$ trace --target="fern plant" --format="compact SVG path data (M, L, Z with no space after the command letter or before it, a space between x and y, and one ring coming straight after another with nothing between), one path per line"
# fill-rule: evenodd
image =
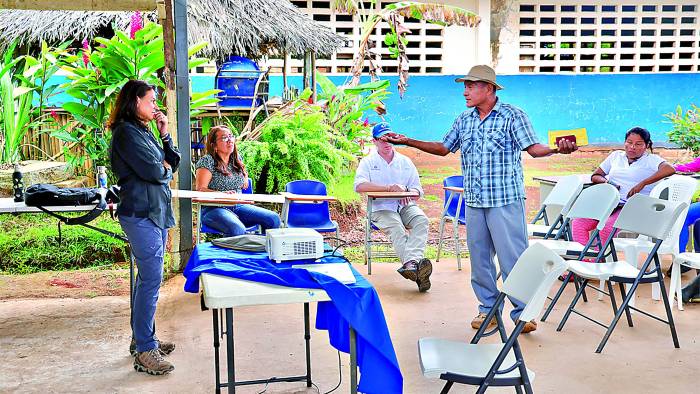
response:
M326 116L320 108L305 105L301 100L294 104L298 107L291 116L272 116L265 124L258 139L241 141L239 147L250 177L257 180L256 184L259 191L271 193L282 190L288 182L300 179L312 179L327 183L338 177L347 164L354 160L354 156L338 146L344 146L347 142L344 136L334 134L326 120ZM338 139L343 139L345 143L339 143Z

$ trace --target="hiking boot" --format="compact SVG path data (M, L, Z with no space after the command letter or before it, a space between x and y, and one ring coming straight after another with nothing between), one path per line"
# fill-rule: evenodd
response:
M432 273L432 264L428 258L424 258L419 261L418 265L416 281L418 288L420 292L425 292L431 288L430 276Z
M152 375L162 375L170 372L174 370L174 366L169 362L164 360L164 359L159 348L155 348L148 351L137 353L134 359L134 369L139 372L145 372Z
M175 344L171 342L161 341L156 338L156 341L158 341L159 347L157 348L163 356L169 355L175 348ZM137 356L136 345L136 341L132 336L131 342L129 348L129 353L133 356Z
M471 327L474 329L479 329L480 327L484 322L487 316L487 313L484 313L480 312L471 322ZM497 325L497 321L495 317L495 315L488 324L487 329L491 329Z
M416 281L418 274L418 263L414 260L410 260L406 262L396 271L400 274L405 278L412 281Z
M530 321L525 323L525 324L521 333L526 334L536 330L537 328L537 323L533 320Z

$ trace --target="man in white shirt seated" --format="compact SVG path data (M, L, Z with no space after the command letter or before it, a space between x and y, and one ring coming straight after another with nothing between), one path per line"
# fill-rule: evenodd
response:
M421 293L431 288L430 277L433 268L430 260L424 257L428 234L429 224L428 218L415 202L417 197L397 200L379 200L374 203L370 217L375 226L389 235L392 245L402 264L398 271L403 277L416 282ZM409 158L395 151L393 145L379 139L392 131L387 123L379 123L373 127L373 143L377 149L360 161L354 181L354 188L357 193L372 192L398 192L413 191L418 192L420 196L424 195L416 168Z

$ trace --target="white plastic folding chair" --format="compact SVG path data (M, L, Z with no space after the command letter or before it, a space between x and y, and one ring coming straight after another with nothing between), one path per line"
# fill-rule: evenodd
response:
M576 199L583 189L583 182L580 176L576 175L571 175L562 178L558 181L542 203L540 209L532 221L527 226L528 236L535 237L549 238L555 234L564 222L564 216L569 210ZM556 208L559 212L554 220L548 215ZM542 224L538 224L541 220Z
M584 280L558 326L557 331L562 330L571 313L575 313L607 329L605 334L595 353L602 351L623 313L626 313L628 325L633 326L630 309L669 325L674 345L678 349L679 344L668 299L665 289L658 251L669 231L684 210L688 207L688 203L663 200L643 195L637 194L630 198L621 211L614 225L614 229L635 232L652 238L654 245L647 258L640 269L635 262L618 260L613 241L614 231L610 234L598 256L598 265L576 260L567 261L569 271ZM574 309L585 288L591 287L598 291L601 290L587 284L591 280L608 281L608 291L615 316L608 326L589 317ZM667 321L631 306L630 301L640 283L660 283ZM612 282L618 282L623 301L618 309L616 302ZM607 248L611 249L613 262L602 262L602 255ZM624 284L631 284L630 290L626 292ZM653 268L649 270L653 260Z
M674 303L673 300L675 294L677 305L679 310L684 310L682 297L681 266L685 266L693 269L700 270L700 253L682 252L675 256L672 265L671 272L671 276L669 288L669 298L672 307Z
M582 191L576 199L571 208L564 216L564 220L559 231L555 234L553 238L541 239L530 239L529 244L540 243L555 251L561 256L580 257L581 253L593 247L601 246L603 242L600 238L599 233L604 227L607 220L619 202L619 193L617 189L609 184L596 184ZM577 242L565 240L564 234L570 231L571 221L577 218L584 218L596 220L598 224L593 232L587 245L582 245ZM595 253L588 255L595 256Z
M651 197L666 199L670 201L683 202L690 204L693 195L697 187L697 181L690 176L674 175L657 183L650 193ZM647 237L641 235L636 238L618 238L614 239L614 244L616 249L624 253L625 260L633 264L638 262L639 253L649 254L655 243ZM661 255L673 254L674 260L679 254L678 248L680 235L684 222L685 214L682 214L680 218L670 229L657 253ZM652 299L656 300L660 300L659 284L652 284ZM632 298L631 305L634 305L634 298ZM670 286L672 290L674 286Z
M530 244L539 243L553 250L560 255L566 258L582 260L587 257L592 258L596 257L604 241L600 238L600 233L609 217L619 203L619 192L613 185L606 184L597 184L583 190L573 204L571 208L566 214L560 230L553 239L530 239ZM597 219L598 223L587 244L582 246L579 242L562 240L564 232L570 232L571 222L577 218ZM569 274L556 293L540 320L545 322L563 292L570 278ZM579 282L575 281L578 290ZM583 301L587 301L585 293Z
M418 351L422 373L429 378L439 378L447 381L440 393L447 393L455 383L479 386L477 393L484 393L490 386L514 386L517 393L522 393L522 388L528 393L533 393L532 384L535 374L526 368L521 349L517 339L525 324L540 314L547 295L556 279L565 270L566 265L562 258L552 251L541 245L531 245L520 257L504 283L496 302L487 315L486 321L496 318L497 327L486 333L487 325L483 324L469 344L463 342L434 338L421 338L418 342ZM518 322L511 333L507 335L500 312L506 297L511 297L519 300L526 304ZM501 343L479 344L480 339L496 333L500 335Z

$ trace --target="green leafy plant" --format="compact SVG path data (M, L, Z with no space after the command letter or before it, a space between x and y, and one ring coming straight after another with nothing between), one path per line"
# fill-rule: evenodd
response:
M360 154L360 141L367 141L369 137L369 123L361 120L367 111L372 111L390 94L387 90L390 85L389 81L375 81L351 87L337 87L329 78L317 72L316 79L320 89L317 99L323 106L331 132L343 137L336 139L337 147L354 154ZM303 101L311 92L305 90L300 97Z
M49 84L49 80L60 68L61 63L59 58L65 51L65 44L56 48L49 48L45 42L41 42L41 49L37 57L25 55L15 57L16 41L9 45L3 57L0 72L0 135L2 139L0 146L0 163L7 163L21 160L22 142L26 133L32 128L40 130L45 122L50 121L50 117L43 112L46 101L56 90L59 84Z
M690 150L695 154L700 154L700 108L692 103L690 108L685 112L679 104L675 112L664 115L668 123L672 123L672 128L668 133L669 141L678 145L679 147Z
M63 108L70 113L75 121L76 125L69 125L53 132L52 136L70 144L64 147L64 152L68 162L74 166L82 166L88 158L97 165L108 165L108 150L111 134L105 126L119 90L126 82L133 79L140 79L159 88L166 87L160 77L164 64L162 27L155 23L148 23L141 29L133 33L133 38L118 30L111 39L98 37L93 40L100 45L91 49L87 41L83 42L82 53L67 56L65 70L68 74L69 81L63 85L67 92L75 101L64 103ZM202 106L217 102L214 96L219 90L211 90L193 94L191 104L192 115L197 114ZM194 68L206 63L208 59L194 56L208 44L200 43L189 48L189 67ZM71 153L71 148L80 147L80 154Z
M307 105L302 99L293 103L294 107L290 115L275 114L266 120L257 140L245 140L240 142L239 148L249 174L256 182L256 189L274 192L281 190L287 182L300 179L313 179L328 183L340 174L348 162L354 160L353 155L338 147L340 139L345 137L334 134L326 120L326 116L320 107Z
M100 266L126 261L128 257L125 243L87 228L79 226L65 226L62 231L61 243L58 242L58 231L55 219L51 218L46 215L26 214L12 217L12 220L0 222L0 274L24 274L49 270L62 270ZM96 220L97 226L113 232L121 233L119 223L104 215Z
M408 85L408 58L406 54L407 39L406 34L410 33L410 29L404 26L400 17L412 18L443 26L456 25L474 27L480 22L480 18L473 12L457 7L444 4L428 3L413 1L401 1L387 5L381 11L373 12L377 0L364 1L360 0L334 0L333 4L336 11L358 14L361 28L360 40L351 71L352 77L351 85L359 84L361 74L365 66L365 60L369 63L369 73L373 81L378 78L377 73L378 66L374 64L373 57L369 52L370 46L370 37L374 35L377 25L382 21L387 22L391 31L386 35L384 40L390 52L391 56L398 59L398 65L399 81L397 85L400 96L402 97Z

